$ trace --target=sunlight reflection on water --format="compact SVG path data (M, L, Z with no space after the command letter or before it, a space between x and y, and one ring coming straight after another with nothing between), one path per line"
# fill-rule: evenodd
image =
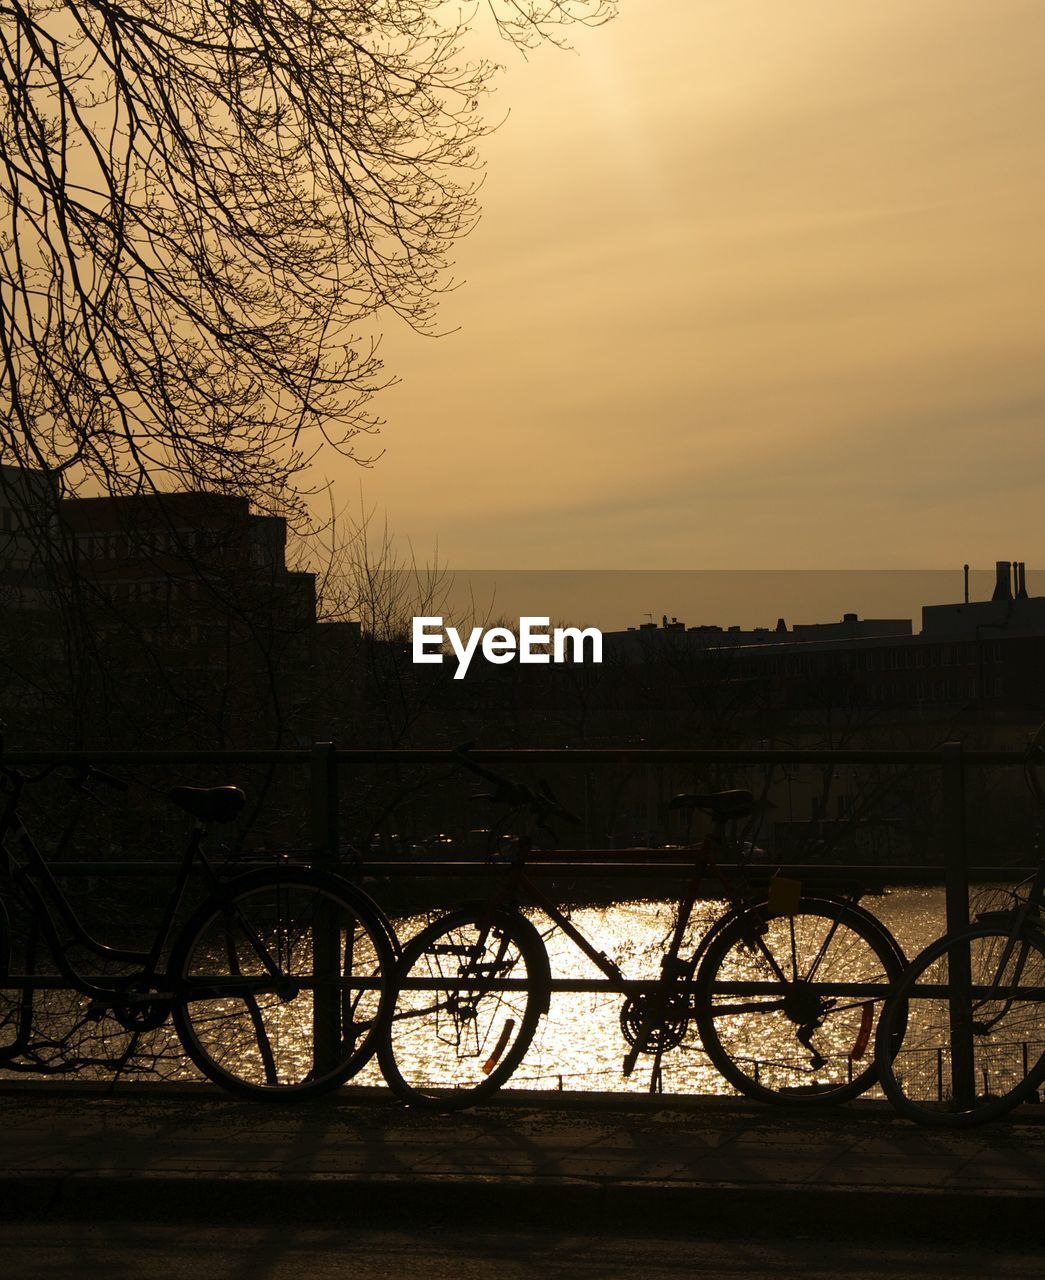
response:
M526 1057L513 1076L509 1087L527 1089L648 1092L652 1058L642 1057L634 1074L626 1080L620 1071L627 1046L620 1027L621 997L611 992L556 992ZM592 944L615 961L628 978L655 977L673 925L675 902L635 901L606 906L573 908L569 913L573 923ZM944 930L945 904L943 888L903 888L863 900L863 906L884 923L910 958ZM662 1056L663 1090L669 1093L723 1094L733 1092L700 1049L692 1031L678 1048ZM555 979L600 978L599 970L552 923L538 913L529 913L544 937ZM711 900L698 903L682 954L691 954L700 938L725 910L727 904ZM396 923L405 942L425 921L426 916ZM359 1083L380 1084L380 1073L373 1064L355 1080Z
M620 1071L627 1046L620 1025L622 998L611 992L555 992L526 1057L513 1076L510 1087L524 1089L646 1092L650 1087L652 1057L640 1057L635 1073L627 1080ZM595 948L613 959L628 978L654 978L674 924L675 902L643 901L573 908L569 913L573 923ZM892 933L909 958L944 931L945 901L943 888L898 888L862 902ZM680 1046L662 1056L663 1090L669 1093L723 1094L732 1092L701 1049L692 1027ZM198 1078L169 1026L142 1041L148 1048L148 1068L130 1061L126 1068L127 1077L177 1079ZM537 912L529 913L545 940L555 979L599 979L599 970L546 918ZM724 902L708 901L697 903L682 955L691 955L704 934L726 909ZM351 1083L380 1086L383 1082L376 1062L371 1062ZM395 921L405 943L429 918L421 916ZM995 904L1005 890L993 889L973 893L973 910ZM82 1070L81 1075L111 1078L110 1068ZM51 993L50 1001L83 1002L81 997Z

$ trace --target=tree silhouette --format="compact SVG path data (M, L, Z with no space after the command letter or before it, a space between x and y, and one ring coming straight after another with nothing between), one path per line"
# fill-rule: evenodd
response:
M0 365L3 461L56 474L61 488L122 493L177 486L241 494L286 514L300 503L297 479L324 442L358 459L361 435L375 429L370 397L390 380L377 353L378 316L391 311L418 329L430 331L451 248L476 220L477 141L488 129L481 107L496 66L463 52L468 20L436 0L3 0L0 9ZM559 44L565 25L605 21L613 0L487 0L494 24L505 38L524 49L545 38Z

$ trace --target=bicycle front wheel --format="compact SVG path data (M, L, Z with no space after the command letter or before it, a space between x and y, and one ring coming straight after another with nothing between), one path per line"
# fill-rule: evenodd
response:
M879 1025L877 1050L881 1085L899 1112L912 1120L942 1127L969 1127L998 1117L1033 1095L1045 1079L1045 944L1037 932L1014 933L1001 924L979 924L937 940L922 952L905 971L885 1005ZM892 1048L896 1025L904 1007L910 1007L899 1053ZM952 1056L952 1045L965 1043L965 1051Z
M522 1061L548 1003L550 982L547 955L539 933L523 916L507 912L485 917L482 911L462 909L436 920L406 944L399 963L378 1057L386 1080L398 1097L410 1105L449 1110L471 1106L498 1090Z
M767 1102L808 1103L842 1102L858 1096L876 1081L872 1038L888 985L903 971L903 953L890 934L870 913L855 904L826 899L804 898L794 914L774 914L759 906L728 922L712 940L699 969L695 998L701 1045L723 1077L743 1094Z
M171 984L175 994L174 1022L187 1054L203 1073L233 1093L254 1099L289 1100L334 1088L360 1069L376 1049L376 1032L393 960L391 947L377 914L369 910L365 899L339 878L307 868L267 870L242 877L201 907L180 935L171 959Z

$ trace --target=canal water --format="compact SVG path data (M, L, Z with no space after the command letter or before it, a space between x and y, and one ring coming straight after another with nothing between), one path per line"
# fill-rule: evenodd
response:
M634 1073L625 1080L621 1068L628 1047L620 1025L622 997L611 992L554 992L548 1016L543 1018L531 1048L512 1078L510 1087L522 1089L647 1092L651 1088L653 1057L641 1056ZM600 951L612 958L628 978L655 978L674 923L675 902L635 901L603 906L577 907L568 912L575 927ZM944 931L945 899L943 888L899 888L862 900L862 905L888 928L910 958ZM679 1046L661 1056L660 1088L666 1093L727 1094L733 1092L700 1048L696 1033L690 1030ZM530 913L548 948L554 979L599 979L599 971L562 932L538 913ZM698 903L682 955L692 954L700 938L726 910L727 903L710 900ZM974 905L981 909L1011 901L1002 889L974 890ZM864 955L862 972L831 975L838 980L883 981L885 976L868 970ZM751 1053L766 1051L755 1038L765 1033L765 1017L751 1019ZM398 922L404 941L426 921L418 917ZM380 1083L376 1068L369 1067L359 1083Z
M620 1070L628 1047L621 1029L622 998L610 991L553 992L550 1008L511 1084L521 1089L642 1092L650 1090L653 1058L641 1056L636 1071L626 1080ZM54 991L40 994L36 1013L54 1024L56 1040L75 1027L80 1038L80 1076L111 1079L113 1059L128 1049L121 1073L128 1078L198 1079L170 1026L136 1038L110 1025L112 1019L94 1020L82 996ZM675 922L675 903L646 900L570 908L573 925L600 951L613 959L628 978L654 978ZM910 958L944 931L945 905L943 889L902 888L864 899L862 905L889 929ZM692 1027L677 1047L662 1055L660 1085L665 1093L727 1094L733 1091L712 1066ZM553 978L569 980L599 979L600 973L566 936L538 913L531 914L548 947ZM691 955L705 932L722 916L727 904L710 900L697 903L682 956ZM751 1043L734 1045L737 1052L765 1053L765 1017L751 1018ZM859 971L831 974L838 981L882 982L884 974L868 969L865 950ZM987 889L974 893L974 910L999 906L1010 900L1003 889ZM416 916L395 920L403 943L427 922L428 917ZM379 1085L383 1082L375 1061L353 1080L358 1084ZM310 1028L300 1027L301 1049L307 1059ZM0 1070L0 1079L16 1073Z

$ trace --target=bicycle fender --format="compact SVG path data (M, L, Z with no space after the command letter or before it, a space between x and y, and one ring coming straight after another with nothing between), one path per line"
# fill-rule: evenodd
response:
M891 932L878 917L859 904L826 894L808 894L799 899L801 903L840 906L845 905L846 910L859 915L869 927L876 931L893 953L902 968L909 964L906 954ZM696 972L706 951L719 932L734 921L750 913L761 914L768 906L768 899L762 898L745 904L739 908L731 908L715 922L701 940L689 965L692 972Z
M306 865L293 865L286 868L288 878L300 878L318 887L340 895L353 906L358 907L363 918L370 916L380 928L392 950L392 960L398 960L402 949L393 927L386 914L364 890L340 874ZM226 895L232 896L272 883L273 869L267 867L237 875L221 882L220 888L206 898L193 913L180 931L172 949L172 958L178 951L181 938L188 937L205 922L214 911L216 902L220 902Z
M549 1012L551 995L551 972L546 945L537 928L524 915L520 913L515 916L516 925L523 924L522 932L530 935L535 972L535 979L539 984L539 1006L541 1014L545 1015Z

